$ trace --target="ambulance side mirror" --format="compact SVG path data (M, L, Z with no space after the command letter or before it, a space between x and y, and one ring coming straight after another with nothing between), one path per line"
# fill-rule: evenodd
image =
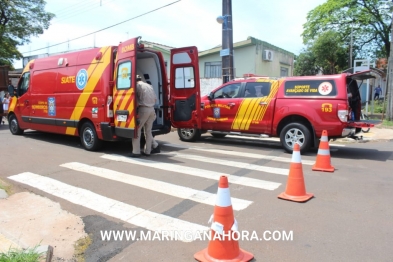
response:
M214 95L213 91L212 93L211 91L207 97L210 101L213 100Z

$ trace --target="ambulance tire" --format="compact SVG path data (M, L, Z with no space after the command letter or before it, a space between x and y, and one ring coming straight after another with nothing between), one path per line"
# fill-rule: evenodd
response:
M81 143L84 149L88 151L95 151L101 148L102 144L102 140L99 139L93 124L90 122L85 122L82 126L79 133L80 135Z
M310 146L311 146L312 138L310 131L304 124L300 123L289 123L281 130L280 137L281 144L288 153L292 153L294 144L295 142L299 142L300 147L300 151L303 153L309 150Z
M194 142L200 138L201 137L201 133L199 129L187 128L178 128L177 130L180 140L187 142Z
M24 130L20 128L18 121L15 115L13 114L12 113L9 117L8 122L9 120L9 126L10 132L14 135L22 135L24 131Z

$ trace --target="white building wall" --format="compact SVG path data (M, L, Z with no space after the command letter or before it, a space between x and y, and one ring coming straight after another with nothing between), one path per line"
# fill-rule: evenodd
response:
M208 94L214 89L221 85L222 85L222 78L200 78L200 82L201 96L203 96Z

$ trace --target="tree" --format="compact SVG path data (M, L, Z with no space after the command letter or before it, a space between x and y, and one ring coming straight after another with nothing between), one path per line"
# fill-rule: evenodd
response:
M316 63L316 59L313 53L307 48L308 49L303 49L301 53L297 56L294 67L294 75L301 76L305 76L314 75L318 74L320 70Z
M0 65L10 65L12 68L12 60L22 58L22 54L17 50L17 46L25 44L30 42L30 36L36 36L43 33L45 29L48 29L51 20L54 16L54 14L44 11L46 3L44 0L0 0Z
M391 9L393 5L392 1L372 0L327 0L327 2L310 11L307 16L307 21L304 25L303 40L305 44L309 43L326 31L334 31L340 34L341 38L349 40L351 35L351 30L353 30L354 45L358 46L360 52L359 57L370 57L375 58L377 54L388 58L390 51L390 45Z
M346 68L348 63L346 58L347 50L345 46L346 44L340 39L340 35L333 31L327 31L319 36L318 38L313 41L309 43L308 47L301 53L296 61L295 66L295 75L314 75L318 73L327 74L334 74L343 70Z
M316 64L320 67L323 74L334 74L341 71L346 68L347 64L345 59L347 52L341 39L340 38L339 34L333 31L328 31L321 34L314 42L311 47L311 51L312 51L316 59Z

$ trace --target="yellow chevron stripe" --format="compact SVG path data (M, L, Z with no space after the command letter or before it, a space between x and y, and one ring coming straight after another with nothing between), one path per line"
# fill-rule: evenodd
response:
M271 101L275 96L278 90L279 85L282 81L262 79L258 79L257 82L272 82L271 91L267 97L260 98L244 99L241 103L239 107L235 117L232 124L231 129L238 130L248 130L252 121L256 120L258 121L262 120ZM267 106L259 106L259 102L267 102Z
M126 109L127 101L128 103L130 98L131 98L134 91L134 88L130 88L127 92L119 108L122 110L126 110L131 113L134 109L134 101L132 100L129 104L127 108ZM127 123L128 122L121 122L120 127L127 127ZM129 128L133 128L132 122L129 123L132 124L128 126Z
M257 110L258 104L261 99L262 98L254 98L250 99L245 99L250 101L249 104L249 106L245 108L246 112L245 111L244 117L241 123L240 128L242 130L248 130L251 123L254 118L256 110Z
M255 119L256 120L260 120L263 115L265 114L267 107L268 106L259 106ZM263 97L261 100L261 102L266 102L268 104L270 100L270 99L267 98L269 97Z
M261 121L263 118L266 112L268 107L269 107L270 101L275 97L278 90L279 85L278 83L280 82L276 81L272 81L271 91L270 92L268 97L264 99L265 101L263 102L267 102L267 106L261 108L263 109L260 113L257 118L258 121Z
M103 74L104 71L107 67L111 61L110 57L112 52L108 51L111 47L104 47L99 50L103 55L100 62L96 62L94 57L92 61L88 69L87 68L88 80L86 86L83 91L79 96L78 100L75 106L72 114L70 120L79 120L88 101L90 95L94 90L100 78L99 76ZM77 129L73 127L67 127L66 134L71 135L75 135ZM93 74L94 71L94 76Z
M125 90L120 90L122 91L117 91L117 93L114 93L115 95L114 105L118 105L120 100L123 96L123 93L125 93Z
M16 104L17 106L17 101L18 101L17 97L14 96L12 97L11 98L9 106L9 110L7 111L12 112L16 109L15 108Z

